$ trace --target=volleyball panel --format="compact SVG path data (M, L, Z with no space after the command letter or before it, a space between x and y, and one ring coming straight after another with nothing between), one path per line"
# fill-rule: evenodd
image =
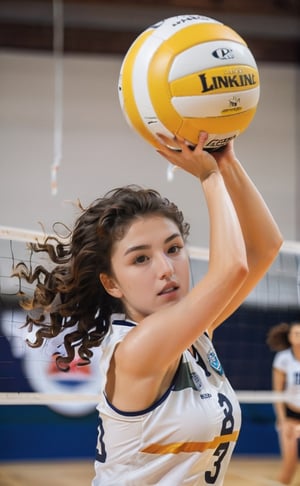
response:
M127 122L130 126L138 131L140 135L146 139L150 143L155 145L156 139L152 132L148 130L148 126L144 123L135 99L135 94L138 89L142 90L141 97L143 104L142 109L146 114L149 109L147 102L149 105L149 100L146 88L147 84L147 81L145 77L145 69L142 69L142 65L144 58L140 53L142 45L152 40L152 29L148 29L140 35L132 45L125 58L122 64L119 79L118 90L121 107ZM139 65L141 66L137 69L135 68ZM156 45L151 48L155 49Z
M226 42L226 49L224 46L224 41L214 39L211 41L206 41L204 42L185 49L182 52L178 51L175 58L173 60L169 73L169 82L179 79L185 74L191 73L192 75L198 69L208 69L230 65L234 62L235 65L241 64L241 65L245 64L256 69L256 62L250 50L245 44L228 40Z
M255 104L253 107L253 98L258 96L260 94L255 90L248 90L243 92L242 96L243 102L243 107L240 106L241 95L237 92L233 93L228 100L228 95L225 93L216 94L212 99L207 97L187 95L189 96L174 96L172 99L172 104L177 111L181 113L183 118L211 118L220 116L220 114L228 116L238 113L243 113L256 108ZM225 106L220 113L220 106Z

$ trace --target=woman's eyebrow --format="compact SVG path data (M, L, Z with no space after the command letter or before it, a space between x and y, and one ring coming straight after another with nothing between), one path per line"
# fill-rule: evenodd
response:
M124 256L128 255L130 253L137 251L145 250L150 249L151 245L144 244L142 245L138 245L130 247L126 250ZM174 233L165 239L164 243L168 243L174 239L181 236L180 233Z
M176 232L176 233L173 234L167 238L166 237L165 243L167 243L174 239L178 237L181 237L181 234Z
M125 253L124 255L126 255L132 252L148 249L150 249L151 245L136 245L138 246L133 246L128 248Z

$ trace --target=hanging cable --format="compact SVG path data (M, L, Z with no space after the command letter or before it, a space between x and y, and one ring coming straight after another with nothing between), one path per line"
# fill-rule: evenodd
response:
M63 62L64 40L64 19L63 0L53 0L53 47L54 69L54 122L53 145L53 160L51 168L51 191L52 195L56 195L58 190L57 177L58 170L61 164L62 156L62 143L63 121Z

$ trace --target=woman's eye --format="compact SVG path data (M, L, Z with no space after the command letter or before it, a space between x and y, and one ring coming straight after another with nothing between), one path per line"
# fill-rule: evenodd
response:
M173 246L169 248L168 253L179 253L182 248L181 246L177 245L173 245Z
M148 257L145 255L141 255L137 257L136 257L134 261L135 264L141 264L148 260Z

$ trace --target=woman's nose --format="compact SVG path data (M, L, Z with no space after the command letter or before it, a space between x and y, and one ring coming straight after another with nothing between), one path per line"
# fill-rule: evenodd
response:
M169 278L173 275L174 271L173 265L171 261L167 256L163 254L159 257L157 262L158 272L161 279L165 278Z

